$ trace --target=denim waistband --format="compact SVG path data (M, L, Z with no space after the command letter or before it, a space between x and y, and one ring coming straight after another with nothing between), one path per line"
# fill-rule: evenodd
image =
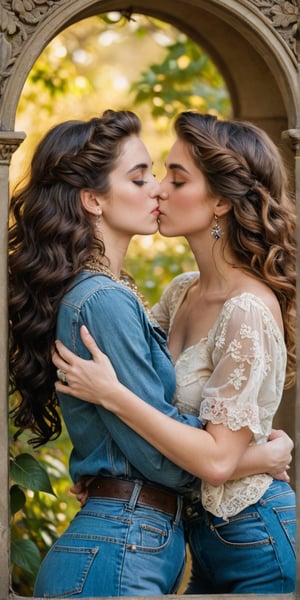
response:
M182 517L183 515L183 520L188 521L192 519L201 519L214 524L225 523L232 517L226 519L216 516L208 511L202 506L201 499L197 497L193 499L184 498L184 503ZM274 479L263 495L254 505L252 504L244 508L241 512L244 513L251 511L254 507L259 505L262 506L268 503L268 499L275 498L284 494L294 494L294 491L288 482Z

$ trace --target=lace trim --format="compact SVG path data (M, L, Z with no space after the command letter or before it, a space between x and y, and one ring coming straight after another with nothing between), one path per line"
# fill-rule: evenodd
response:
M242 405L238 406L238 399L228 398L224 399L206 398L201 402L200 413L201 420L205 421L209 421L215 424L223 424L233 431L237 431L243 427L249 427L254 434L263 434L263 432L260 421L259 409L257 405L248 406L246 405Z
M226 520L242 511L246 507L256 503L262 496L268 488L273 480L272 477L266 474L260 474L234 481L230 481L221 486L215 487L203 481L201 486L202 496L202 503L205 509L213 514Z

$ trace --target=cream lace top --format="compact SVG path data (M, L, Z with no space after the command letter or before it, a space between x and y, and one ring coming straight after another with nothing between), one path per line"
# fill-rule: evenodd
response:
M273 418L281 399L285 377L286 363L286 349L282 334L271 312L261 299L250 293L244 293L226 301L214 325L206 337L182 352L175 365L177 384L177 388L174 402L180 411L199 415L204 424L209 421L215 424L224 424L234 431L246 425L253 433L253 443L258 444L266 441L271 430ZM202 502L204 507L213 514L225 519L238 513L246 507L258 501L270 484L273 478L266 474L260 474L229 481L222 485L215 487L203 481L201 486ZM170 333L176 313L188 289L200 274L194 272L180 275L174 279L163 294L160 302L153 307L154 316L163 328Z

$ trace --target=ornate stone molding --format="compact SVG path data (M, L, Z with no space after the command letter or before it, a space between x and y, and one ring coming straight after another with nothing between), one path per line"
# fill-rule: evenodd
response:
M282 137L290 146L295 153L295 157L296 156L300 157L300 129L290 129L282 132Z
M300 62L299 49L297 49L297 33L300 34L299 27L300 11L299 4L299 0L250 0L250 2L256 6L262 14L263 14L271 21L272 25L278 32L292 51L299 63Z
M21 52L24 44L40 23L57 7L65 0L1 0L0 7L0 98L3 93L7 78L11 75L14 64Z
M26 136L25 132L16 132L0 131L0 165L9 165L11 160L12 155L18 148L21 143L22 143Z

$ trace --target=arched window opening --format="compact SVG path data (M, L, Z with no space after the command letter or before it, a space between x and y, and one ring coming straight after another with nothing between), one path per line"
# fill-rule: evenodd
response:
M70 481L67 470L67 460L70 447L65 430L57 443L51 443L36 453L27 444L25 434L14 441L15 432L12 425L7 435L7 373L6 350L7 326L6 287L6 223L8 188L8 166L11 162L10 183L11 189L24 171L37 140L53 124L68 118L87 118L107 108L129 108L135 110L143 120L144 139L154 158L154 170L159 178L162 172L164 156L172 138L172 119L175 114L186 107L251 120L266 130L281 147L294 182L297 200L300 192L299 80L297 74L299 55L296 45L296 30L299 13L298 0L265 3L249 0L245 3L235 0L227 6L217 0L212 5L202 1L184 3L167 0L163 8L141 3L141 14L132 13L130 7L116 12L114 2L105 2L106 13L101 13L103 2L90 0L88 8L84 0L77 0L69 6L68 0L38 1L29 3L4 3L0 10L0 122L0 196L3 219L0 227L0 323L3 336L0 342L0 392L2 399L0 414L3 460L0 466L1 479L4 483L3 501L0 506L0 520L3 536L0 552L0 589L3 597L30 596L33 582L40 558L76 511L78 502L68 492ZM162 242L155 238L150 244L149 239L133 240L128 257L128 268L151 303L167 282L180 271L193 268L193 262L183 240ZM293 389L275 425L285 428L298 441L299 419L294 417L296 393ZM29 74L19 100L15 92L25 71L33 56L37 59ZM296 478L299 492L299 460L292 470L292 483ZM7 491L10 487L13 511L9 517ZM7 450L9 445L12 466L10 483ZM27 53L14 52L24 44ZM31 35L34 42L31 49L26 44ZM18 105L14 132L14 106ZM289 145L281 140L283 130ZM164 258L172 253L172 262Z

